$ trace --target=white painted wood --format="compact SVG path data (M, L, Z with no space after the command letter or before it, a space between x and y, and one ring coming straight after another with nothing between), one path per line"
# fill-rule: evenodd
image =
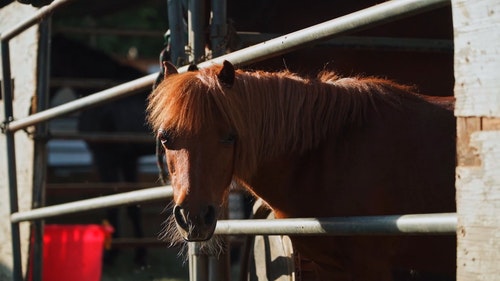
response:
M452 0L452 6L454 30L455 60L455 87L456 107L455 111L457 116L479 116L500 117L500 73L499 69L500 43L500 1L494 0Z
M500 131L484 131L471 134L471 146L475 148L481 160L481 166L457 167L457 198L459 226L457 232L458 239L457 262L457 280L499 280L500 276Z
M38 43L38 27L34 26L10 41L11 69L14 80L14 117L18 119L28 115L32 97L36 90L36 63ZM12 280L12 256L10 220L9 188L7 178L7 167L5 135L0 133L0 259L0 280ZM32 193L34 148L33 142L25 132L17 132L15 136L17 163L17 174L19 193L19 211L29 210L31 206ZM36 9L28 5L22 5L17 2L13 3L0 9L0 32L13 26L34 13ZM23 265L26 269L28 255L29 227L28 223L22 223L20 228L22 249ZM0 122L4 122L4 109L3 100L0 100ZM0 66L0 76L2 71Z
M460 161L456 175L458 227L457 232L457 281L479 280L484 281L500 280L500 132L498 128L500 113L500 0L452 0L455 53L455 89L456 105L455 114L458 119L458 143L463 145L458 148L458 159L469 159L465 161ZM463 124L475 125L470 127Z

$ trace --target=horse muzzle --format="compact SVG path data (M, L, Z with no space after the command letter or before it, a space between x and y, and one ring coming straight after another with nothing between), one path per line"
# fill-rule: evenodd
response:
M213 235L216 226L217 220L217 209L213 206L210 205L200 209L200 211L195 213L191 212L179 205L176 205L173 210L173 212L176 223L177 228L184 240L191 242L197 242L209 240Z

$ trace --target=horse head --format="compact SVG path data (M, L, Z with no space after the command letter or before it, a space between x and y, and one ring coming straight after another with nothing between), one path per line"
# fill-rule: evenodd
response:
M194 105L182 103L176 104L173 100L182 98L192 94L190 90L186 90L185 83L190 83L180 79L182 75L192 75L193 73L178 74L174 66L168 63L164 65L165 77L161 85L153 92L149 108L150 121L157 130L157 135L160 171L165 169L163 160L165 160L174 194L174 202L173 215L178 230L184 240L189 241L204 241L210 239L214 233L215 227L231 185L236 142L236 136L227 124L215 118L203 118L201 126L194 130L190 130L178 124L195 122L191 120L179 121L179 118L190 119L189 117L198 118L197 114L202 114L203 110ZM234 67L225 65L221 70L219 75L220 83L227 87L234 81ZM161 95L171 95L163 98L168 105L159 100ZM159 114L159 111L170 111L171 115L164 112ZM162 120L161 114L169 115ZM183 85L180 89L176 89L177 85ZM184 110L192 113L180 112ZM193 68L189 71L198 71ZM178 94L183 97L174 96ZM166 174L163 170L161 174Z

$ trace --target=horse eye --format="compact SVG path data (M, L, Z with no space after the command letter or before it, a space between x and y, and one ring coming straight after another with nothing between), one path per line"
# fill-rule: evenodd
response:
M166 130L161 129L159 130L158 131L158 138L163 145L165 145L171 142L171 134Z
M235 143L237 139L237 135L232 133L225 137L226 138L221 139L221 143L226 144L233 144Z

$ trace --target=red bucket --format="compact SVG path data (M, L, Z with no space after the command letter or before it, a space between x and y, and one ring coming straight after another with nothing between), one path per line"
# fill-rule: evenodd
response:
M113 228L97 225L46 225L44 229L43 246L43 281L69 281L98 281L101 279L102 267L102 255L106 239L109 238Z

